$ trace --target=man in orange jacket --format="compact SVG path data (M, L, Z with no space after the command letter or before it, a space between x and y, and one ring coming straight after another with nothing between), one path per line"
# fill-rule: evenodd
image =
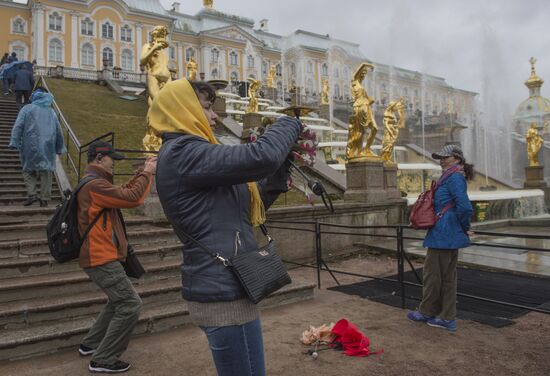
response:
M133 208L142 204L149 190L156 168L156 157L147 159L143 168L124 186L113 185L113 171L114 161L125 158L114 150L111 144L97 140L88 147L88 164L85 171L86 176L92 175L96 178L83 186L78 195L78 214L79 230L81 235L98 214L104 211L89 232L81 247L79 263L91 280L103 290L109 298L107 304L86 336L82 340L78 352L83 356L92 355L89 367L90 372L118 373L128 371L130 364L119 360L120 356L127 348L131 334L138 320L142 302L120 263L126 259L128 245L119 211L122 208Z

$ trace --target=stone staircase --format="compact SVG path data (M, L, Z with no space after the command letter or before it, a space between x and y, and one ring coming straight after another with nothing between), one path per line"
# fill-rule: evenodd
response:
M56 263L49 254L45 229L46 222L54 210L54 204L44 208L36 206L25 207L20 204L26 198L17 153L7 149L9 134L17 113L11 101L0 100L0 161L7 160L0 164L0 330L0 361L29 357L77 346L106 302L106 296L93 284L79 267L76 260L62 264ZM167 224L143 217L128 217L127 222L129 239L147 273L133 283L145 304L134 334L151 333L166 330L189 323L188 311L180 293L181 288L180 265L182 260L180 242ZM262 302L263 308L312 298L314 285L303 281L296 281Z

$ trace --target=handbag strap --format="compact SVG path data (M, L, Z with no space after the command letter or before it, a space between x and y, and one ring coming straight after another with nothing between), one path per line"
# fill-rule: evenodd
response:
M194 238L180 229L178 233L182 235L205 252L209 254L214 258L220 261L226 267L232 266L229 260L221 256L219 252L215 252L210 250L210 249ZM259 226L262 232L267 238L269 243L273 240L270 236L266 226L263 223Z

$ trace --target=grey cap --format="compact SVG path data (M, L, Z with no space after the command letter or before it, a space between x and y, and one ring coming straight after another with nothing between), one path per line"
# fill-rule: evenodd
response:
M463 152L459 146L450 144L451 145L445 145L440 151L436 153L432 153L432 158L437 159L441 159L452 156L463 161L465 160L463 153Z

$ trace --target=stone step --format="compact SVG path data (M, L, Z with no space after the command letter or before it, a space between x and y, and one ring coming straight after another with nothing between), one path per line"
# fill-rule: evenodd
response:
M0 329L3 331L11 329L17 329L33 327L50 322L67 319L76 319L86 316L96 316L107 302L107 297L97 286L94 291L63 296L58 296L47 298L38 298L30 300L5 303L0 303ZM175 277L170 279L158 281L142 285L136 285L136 290L142 299L145 305L164 303L181 300L181 278Z
M40 256L21 258L0 259L0 279L12 278L37 275L41 275L79 271L78 259L64 263L57 263L50 255L46 256ZM173 243L157 246L141 245L135 247L135 251L141 263L149 263L159 261L178 260L181 262L182 258L181 254L182 246L178 241Z
M11 163L11 164L4 165L0 165L0 176L2 176L5 174L12 174L16 172L21 172L22 169L20 164Z
M26 199L26 197L23 197L11 195L9 196L0 196L0 206L2 205L6 206L13 205L21 205ZM48 201L48 205L51 206L56 207L54 206L58 204L57 203L61 202L61 196L58 194L55 195L53 194L52 193L51 200ZM40 204L37 202L32 205L38 206Z
M1 152L0 150L0 160L8 162L9 161L19 161L20 159L19 152L15 150L11 151L7 151Z
M49 255L49 249L47 243L45 225L39 237L4 241L0 242L0 258L11 258L45 256ZM171 228L151 228L148 226L143 228L133 227L128 229L128 235L130 243L135 246L146 245L150 245L152 241L157 246L176 243L177 237ZM48 216L47 212L42 214L49 218L53 212L53 207Z
M20 160L18 159L4 159L3 162L0 158L0 166L3 168L9 167L10 168L16 168L20 170L21 170L22 166Z
M27 193L26 189L22 189L10 188L7 189L2 187L0 183L0 198L5 197L20 197L25 198L27 197ZM58 190L57 185L53 185L52 190L52 197L57 196L55 197L60 197L59 188Z
M64 349L73 348L75 351L83 336L89 329L94 321L94 317L84 317L79 319L54 321L48 324L34 326L28 328L4 330L0 339L0 360L12 360L60 351ZM149 304L145 306L141 313L138 324L132 334L138 335L169 330L179 326L190 324L189 314L184 300L179 300L162 304ZM261 302L259 306L261 310L284 305L313 299L315 285L304 281L293 281L293 283L286 286Z
M0 223L14 223L14 221L19 223L23 221L44 221L49 219L55 210L55 206L51 205L47 207L43 207L33 206L27 207L20 205L15 205L13 206L0 206ZM2 257L2 251L0 251L0 257ZM4 176L1 177L4 179Z
M28 276L4 279L0 279L0 302L5 302L22 301L36 298L61 296L93 291L96 287L82 270L79 271L41 275ZM180 273L181 260L174 259L146 263L142 264L146 272L135 284L145 284L151 281L156 281L178 276Z

